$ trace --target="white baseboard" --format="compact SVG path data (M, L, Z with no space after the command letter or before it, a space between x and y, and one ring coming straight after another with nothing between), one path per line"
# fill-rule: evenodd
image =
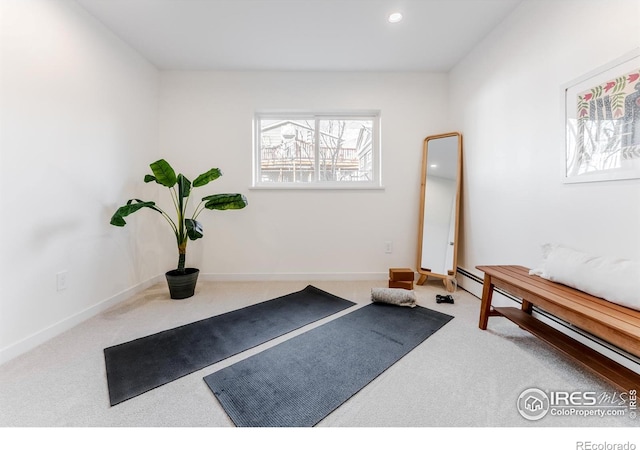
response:
M388 273L368 272L332 273L325 273L208 273L200 274L199 279L207 281L379 281L388 279Z
M0 365L42 344L56 336L70 329L84 321L109 308L121 302L130 298L134 295L162 280L165 277L158 275L136 285L100 302L88 308L59 321L15 343L0 349Z

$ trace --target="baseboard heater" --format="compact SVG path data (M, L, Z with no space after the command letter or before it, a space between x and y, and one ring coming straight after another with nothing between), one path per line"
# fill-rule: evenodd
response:
M574 333L581 336L585 342L584 343L594 349L600 351L605 350L616 355L618 362L624 363L625 362L630 363L632 367L627 364L624 365L636 371L640 369L640 358L637 357L575 326L570 323L534 306L533 311L533 315L559 330L565 332ZM460 267L457 267L457 274L479 285L481 293L484 279ZM498 288L494 288L494 292L520 305L522 304L522 300ZM462 287L463 283L458 282L458 286L475 297L481 299L478 295L471 291Z

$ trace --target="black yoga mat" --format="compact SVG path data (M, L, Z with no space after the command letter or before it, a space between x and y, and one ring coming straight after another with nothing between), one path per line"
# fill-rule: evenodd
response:
M313 286L308 286L303 290L227 313L212 317L104 349L109 395L112 406L234 355L352 306L354 303L321 290Z
M259 427L312 427L454 317L422 307L411 308L376 303L361 308L205 377L205 381L236 426Z

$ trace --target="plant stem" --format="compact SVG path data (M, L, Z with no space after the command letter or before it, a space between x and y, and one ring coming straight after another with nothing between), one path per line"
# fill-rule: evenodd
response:
M192 217L193 220L196 220L199 214L205 209L202 205L204 202L201 201L196 208Z
M185 272L186 252L186 247L187 243L186 240L184 241L178 245L179 253L178 265L177 269L178 271L183 273Z

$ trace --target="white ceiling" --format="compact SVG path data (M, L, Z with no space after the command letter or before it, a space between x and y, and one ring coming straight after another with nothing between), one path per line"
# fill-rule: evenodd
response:
M319 70L344 71L447 71L516 7L520 0L75 0L160 69L175 70ZM401 11L405 19L396 24L387 23L387 16L394 11Z

